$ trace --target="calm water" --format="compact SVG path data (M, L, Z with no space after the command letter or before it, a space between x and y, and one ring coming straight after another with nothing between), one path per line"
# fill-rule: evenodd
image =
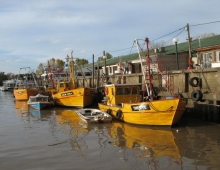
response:
M220 126L195 120L191 120L183 118L178 126L172 128L166 127L156 127L136 126L120 122L114 121L110 124L96 124L88 125L81 121L72 108L56 107L39 112L28 109L26 102L15 102L11 92L4 92L0 91L0 170L82 170L171 170L220 170Z

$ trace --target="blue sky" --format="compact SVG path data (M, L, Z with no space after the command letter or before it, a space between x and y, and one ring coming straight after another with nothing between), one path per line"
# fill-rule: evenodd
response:
M178 37L181 42L185 41L187 35L187 31L173 33L168 36L164 36L183 27L189 22L190 28L190 33L192 37L206 33L211 33L220 34L220 22L196 26L190 26L211 22L220 21L220 12L219 8L220 4L219 0L204 1L198 0L133 0L36 0L0 0L0 72L19 74L19 68L26 67L30 67L35 71L40 63L45 63L52 58L65 60L65 57L73 52L74 58L86 58L91 64L93 53L96 59L101 56L104 50L109 53L114 57L137 52L136 48L131 48L135 39L143 39L147 36L151 40L159 39L153 43L164 41L168 43L172 43L172 38Z

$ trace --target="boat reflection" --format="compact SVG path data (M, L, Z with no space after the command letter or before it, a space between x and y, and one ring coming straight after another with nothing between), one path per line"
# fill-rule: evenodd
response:
M44 118L49 116L47 115L51 115L52 110L38 110L32 109L28 106L27 101L17 101L16 99L15 104L16 115L17 114L21 116L21 117L25 117L29 116L37 118Z
M61 126L62 125L67 125L67 124L71 126L72 127L77 128L81 128L83 129L87 127L85 123L82 122L84 121L81 121L80 117L77 115L73 109L62 109L58 108L57 110L56 108L56 117L57 119Z
M181 161L181 156L177 146L175 142L175 138L172 129L150 127L134 125L129 124L115 121L112 123L112 127L109 132L110 136L115 140L109 143L119 147L124 151L121 153L125 153L125 150L130 149L134 151L133 155L133 159L146 159L147 163L151 169L161 169L166 168L171 169L178 166L181 166L182 162ZM126 154L123 155L124 160L128 160L130 158L125 158Z
M29 109L29 114L34 117L41 117L41 111L39 110Z
M19 101L15 100L14 105L15 103L15 110L16 114L20 115L21 116L28 116L28 108L27 101Z
M106 145L108 145L109 137L107 134L107 127L105 126L111 126L111 124L109 123L105 125L106 124L89 124L84 121L78 116L74 110L69 110L60 109L56 110L56 116L57 120L61 126L65 126L64 127L62 131L63 133L67 133L70 137L71 150L76 152L82 157L83 157L85 160L90 151L88 150L97 148L97 149L101 156L101 154ZM90 142L92 141L87 139L94 139L94 134L97 138L97 142ZM70 130L69 128L68 130L66 126L70 127Z
M29 107L29 115L32 117L40 119L41 121L45 120L49 120L49 119L53 114L54 111L52 110L47 109L49 110L40 110L30 109Z

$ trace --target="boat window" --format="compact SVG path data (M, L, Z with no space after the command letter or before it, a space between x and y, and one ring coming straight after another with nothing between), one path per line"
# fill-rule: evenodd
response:
M116 95L123 95L123 88L116 88Z
M130 88L124 88L124 94L130 94L131 90Z
M92 115L93 116L101 114L100 112L93 112Z
M132 90L132 94L138 94L139 90L139 87L133 87Z
M38 98L34 98L32 99L36 102L40 102L41 101L46 102L47 101L47 97L36 97Z
M32 102L36 102L36 98L30 98L31 103Z

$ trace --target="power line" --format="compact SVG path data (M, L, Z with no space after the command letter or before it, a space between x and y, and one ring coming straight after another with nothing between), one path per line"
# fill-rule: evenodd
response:
M180 30L182 30L186 27L185 26L177 30L167 34L156 39L155 39L151 41L155 41L162 38L174 33Z
M204 25L216 23L220 22L220 21L212 21L214 22L202 23L203 24L190 25L191 26L195 26Z
M176 30L165 35L155 39L151 40L151 42L158 40L172 34L176 32L180 31L182 32L179 32L176 36L181 34L184 30L186 26L185 26L183 27L182 27ZM108 52L116 52L126 50L131 49L130 52L131 53L133 47L135 46L133 42L133 44L132 47L130 47L122 49L114 50ZM211 24L220 22L220 21L212 21L214 22L203 23L199 24L191 25L189 26L197 26Z
M184 30L183 28L181 31L182 32L180 32L167 41L166 40L166 45L168 41L169 42L174 38L179 36Z

